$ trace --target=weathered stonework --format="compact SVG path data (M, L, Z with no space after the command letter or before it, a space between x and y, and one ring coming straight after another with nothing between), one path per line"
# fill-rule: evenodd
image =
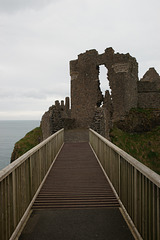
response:
M88 128L90 125L92 121L95 111L96 108L100 106L103 99L103 98L99 85L100 85L98 77L99 73L99 69L97 67L97 61L98 52L95 50L90 50L85 53L78 56L78 60L72 61L70 63L71 85L71 115L76 121L77 127L84 128Z
M89 50L82 54L78 55L78 59L70 61L71 89L71 109L69 109L69 98L66 98L65 105L62 100L61 105L57 100L55 103L42 117L41 126L44 139L63 127L71 132L73 129L77 128L82 130L91 127L105 137L109 138L109 132L115 122L125 122L127 115L132 108L152 108L160 109L160 77L154 68L150 68L141 80L138 79L138 64L135 58L134 58L128 54L115 53L112 48L107 48L103 54L98 54L97 50ZM99 65L104 65L108 71L107 75L111 92L107 91L105 92L105 96L103 96L100 88L99 71Z
M142 79L139 80L142 82L156 82L160 84L160 76L159 75L154 68L149 68L149 69L144 75Z
M78 126L83 127L88 127L90 126L95 112L100 105L103 104L103 97L99 85L100 85L99 78L99 65L105 65L108 70L108 78L110 87L112 92L111 96L112 100L113 112L113 121L116 121L120 119L132 108L137 106L137 92L138 70L138 65L135 59L128 54L115 54L113 48L109 48L105 50L104 54L99 55L96 50L91 50L79 55L77 60L70 62L71 86L71 116L76 119Z
M113 54L112 60L109 64L107 60L105 65L108 69L108 78L110 87L112 92L111 93L112 102L113 110L113 116L112 121L116 121L124 117L126 113L127 112L132 108L137 107L137 92L138 70L138 65L135 58L132 57L128 54L122 54L116 53L118 54ZM105 53L107 58L110 58L109 49L106 49Z
M138 107L143 108L160 108L160 77L154 68L150 68L143 77L138 83Z
M43 136L43 139L45 139L57 131L64 127L65 123L70 117L69 100L69 98L67 97L64 105L64 100L63 102L62 100L60 105L59 101L55 101L55 105L52 105L46 113L42 116L41 125L42 132Z

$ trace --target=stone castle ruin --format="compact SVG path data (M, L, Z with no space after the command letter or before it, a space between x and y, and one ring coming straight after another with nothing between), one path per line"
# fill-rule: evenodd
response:
M98 54L97 50L90 50L78 55L78 59L70 61L71 91L71 109L70 107L69 98L67 97L64 104L64 101L56 101L54 105L50 107L48 111L42 116L41 126L44 139L63 127L66 129L87 129L90 127L107 138L109 138L109 132L112 126L115 122L123 120L132 108L147 108L160 109L160 77L154 68L149 69L141 80L138 79L138 64L135 58L134 58L128 54L115 53L112 48L107 48L103 54ZM100 89L99 70L100 65L104 65L107 69L108 73L106 77L106 82L108 78L111 93L107 89L104 97Z

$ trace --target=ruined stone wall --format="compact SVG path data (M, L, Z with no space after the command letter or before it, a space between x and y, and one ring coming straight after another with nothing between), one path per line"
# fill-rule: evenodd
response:
M143 108L160 108L160 77L154 68L150 68L143 77L138 83L138 107Z
M105 131L102 135L108 139L110 138L109 135L111 127L112 129L113 122L112 124L113 114L113 109L111 97L108 90L105 92L104 103L103 101L104 117L105 127Z
M108 74L109 84L112 92L111 96L112 100L113 112L113 121L116 121L124 117L127 112L132 108L137 107L137 92L138 70L138 65L135 58L132 57L128 54L113 54L112 58L109 54L108 49L105 51L106 57L108 59L113 59L110 63L107 59L106 63L105 64L108 69Z
M63 100L60 104L59 101L55 101L55 105L52 105L46 113L42 116L41 125L42 132L43 138L43 140L47 138L51 135L65 126L66 122L70 117L71 113L69 107L69 99L68 96L65 100L65 105Z
M93 116L92 122L90 127L97 132L103 136L108 139L110 138L109 135L110 130L112 127L112 120L113 110L111 101L111 97L108 90L105 93L104 102L103 100L103 105L102 107L98 107L95 111L94 118Z
M94 116L92 120L92 122L90 126L93 130L105 137L106 137L106 124L105 117L106 119L105 111L107 110L103 109L105 108L100 107L96 108L96 109L94 113Z
M73 61L70 62L71 87L71 115L76 121L77 127L84 128L88 128L90 125L96 108L100 106L103 99L101 91L99 85L99 80L98 78L99 70L97 67L97 60L98 52L95 50L91 50L79 55L77 60Z

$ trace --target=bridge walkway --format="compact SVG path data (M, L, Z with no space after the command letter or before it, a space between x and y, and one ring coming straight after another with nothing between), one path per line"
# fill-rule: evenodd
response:
M88 142L82 142L78 143L65 143L52 168L32 207L32 212L28 221L19 238L21 240L45 239L64 240L89 240L100 239L98 240L134 239L134 238L129 228L122 215L118 200L116 198Z

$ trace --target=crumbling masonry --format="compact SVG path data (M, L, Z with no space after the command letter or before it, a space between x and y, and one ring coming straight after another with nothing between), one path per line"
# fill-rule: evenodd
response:
M70 62L71 88L71 110L69 107L69 98L66 98L65 105L62 100L61 105L57 100L55 103L42 117L41 126L44 139L63 127L67 129L74 128L85 129L92 128L107 138L109 137L109 132L114 122L116 122L124 119L128 112L133 108L151 108L160 109L160 77L154 68L150 68L141 80L138 79L138 64L135 58L132 57L128 54L124 54L114 53L113 48L107 48L103 54L98 54L97 50L89 50L82 54L78 55L78 59L74 60ZM103 65L107 68L108 72L106 78L106 82L108 77L108 79L111 90L111 94L107 89L103 97L100 87L99 74L99 65Z

